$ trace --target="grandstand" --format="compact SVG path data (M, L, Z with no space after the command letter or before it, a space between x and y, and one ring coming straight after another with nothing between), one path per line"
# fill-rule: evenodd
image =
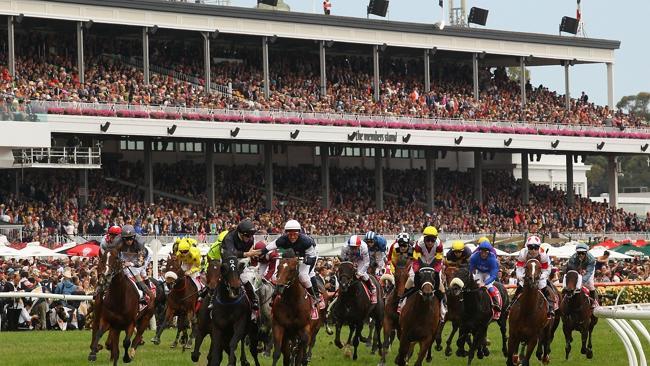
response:
M60 206L55 210L58 222L76 221L81 233L89 234L83 226L107 206L105 194L111 197L111 220L144 219L145 203L167 205L156 219L180 220L176 230L210 232L210 224L224 226L241 216L254 216L272 232L288 213L303 217L317 234L342 234L379 227L388 232L407 228L414 231L431 219L451 232L522 231L645 231L645 224L630 224L632 215L607 208L617 206L616 155L649 154L647 122L614 109L613 68L618 41L545 35L450 26L440 31L429 25L222 6L149 0L49 0L36 3L20 0L0 4L0 13L7 17L1 83L0 115L8 133L0 137L5 168L79 168L79 177L66 172L42 173L18 171L4 179L3 195L14 210L26 209L18 197L30 197L42 211L52 199L36 199L28 187L56 196L59 203L77 195L87 217ZM567 91L572 67L593 63L604 64L608 106L595 105L587 96L571 97ZM608 203L594 204L587 200L585 155L607 155L610 192ZM567 87L563 94L510 77L506 68L548 66L564 67ZM566 210L550 222L552 206L540 213L527 206L552 204ZM476 207L471 222L461 222ZM187 210L186 215L168 214L175 210ZM453 207L449 216L439 214ZM345 185L346 173L353 183Z

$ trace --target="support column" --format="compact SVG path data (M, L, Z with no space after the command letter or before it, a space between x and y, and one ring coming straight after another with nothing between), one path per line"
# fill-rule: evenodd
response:
M477 150L478 151L474 151L474 200L479 202L483 202L482 195L482 155L481 151Z
M571 107L570 96L570 80L569 76L570 76L569 72L569 68L570 66L568 62L565 62L564 66L565 70L565 108L569 111Z
M210 208L216 208L215 195L215 188L216 190L215 178L214 157L215 143L211 141L206 143L205 157L206 169L206 189L207 203Z
M21 170L16 169L15 172L15 196L17 200L20 196L20 190L21 180L20 178L21 174Z
M431 80L430 73L430 50L426 49L424 51L424 92L427 93L431 90L431 86L430 84Z
M88 190L88 169L81 169L79 172L79 204L80 208L85 208L88 203L88 199L89 195Z
M326 65L326 60L325 41L320 41L319 48L320 70L320 90L321 98L326 97L327 93L327 88ZM321 152L322 155L322 149Z
M152 152L152 141L147 138L144 142L144 170L145 178L144 176L145 186L145 201L148 205L154 203L154 197L153 190L154 192L153 181L153 175Z
M379 83L380 85L379 70L379 46L374 45L372 50L373 56L373 69L374 75L373 80L374 94L374 98L375 102L379 101L380 96Z
M569 207L574 207L574 197L575 195L573 185L574 182L573 177L573 155L569 153L566 156L566 183L567 205Z
M83 43L84 35L84 26L83 22L79 21L77 23L76 35L77 41L77 65L79 81L83 85L85 82L84 57L84 41Z
M520 90L521 96L521 107L524 108L526 104L526 87L525 66L525 59L522 55L522 57L520 57L520 84L521 92Z
M384 189L383 176L383 161L382 152L383 148L375 148L375 195L376 207L379 211L384 209L384 204L383 193Z
M265 98L270 98L270 87L269 64L269 54L268 47L269 39L265 35L262 39L262 49L263 61L262 59L263 67L263 90Z
M211 69L210 40L210 32L201 32L204 40L204 76L205 92L209 94L211 91Z
M264 159L265 179L266 201L266 208L270 210L273 208L273 198L274 194L273 181L273 169L272 158L273 148L272 144L268 142L264 144Z
M614 111L614 98L613 77L613 63L606 63L607 71L607 101L610 111Z
M608 158L608 166L607 171L609 191L609 204L613 209L617 208L618 198L618 182L617 161L617 157L611 154Z
M521 156L522 181L522 204L525 206L529 205L530 200L529 195L529 153L522 153Z
M11 76L15 77L16 73L15 64L15 43L14 20L14 16L8 16L8 21L7 25L8 29L8 59L7 57L8 63L8 69Z
M329 157L329 145L325 144L320 145L321 167L321 186L322 192L321 203L321 207L325 209L330 209L330 171L329 166L330 162Z
M432 148L425 149L426 168L425 172L426 188L426 205L425 212L432 213L435 211L435 165L434 156L435 152Z
M143 62L144 84L148 86L150 82L149 57L149 32L148 27L144 27L142 32L143 54Z
M475 100L478 101L479 99L479 85L478 64L478 54L473 52L472 57L473 79L473 95Z

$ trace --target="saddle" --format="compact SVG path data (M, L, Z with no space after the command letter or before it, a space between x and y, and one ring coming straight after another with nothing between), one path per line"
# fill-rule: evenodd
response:
M373 295L371 292L364 281L359 281L362 283L364 291L365 291L366 295L372 304L376 304L378 300L377 297L377 289L374 283L372 285L375 290Z

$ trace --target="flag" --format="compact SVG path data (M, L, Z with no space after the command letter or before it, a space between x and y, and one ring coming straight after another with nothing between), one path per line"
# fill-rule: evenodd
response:
M581 13L580 4L581 0L577 0L577 3L576 18L579 23L581 19Z
M439 5L442 9L443 5L444 0L439 0Z

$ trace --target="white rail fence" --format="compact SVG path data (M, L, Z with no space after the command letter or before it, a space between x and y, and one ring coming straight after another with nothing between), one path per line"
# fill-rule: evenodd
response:
M604 306L596 308L594 312L595 316L605 319L620 338L625 348L627 354L629 366L647 366L647 361L642 342L632 326L631 327L630 322L644 338L649 345L650 343L650 334L644 325L640 320L650 320L650 302L643 304L632 304L626 305Z

